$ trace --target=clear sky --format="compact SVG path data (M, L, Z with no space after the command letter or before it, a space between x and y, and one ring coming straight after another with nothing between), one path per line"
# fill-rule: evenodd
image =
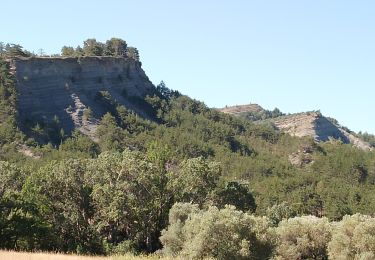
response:
M320 109L323 114L336 118L342 124L356 131L360 130L375 133L375 32L375 1L351 0L283 0L199 0L182 1L170 0L127 0L121 1L69 0L65 1L37 0L0 1L0 41L20 44L29 50L37 52L42 47L46 53L59 53L63 45L76 46L89 37L104 41L112 37L120 37L139 49L144 69L155 85L164 79L168 87L200 100L212 107L222 107L226 105L257 103L268 109L278 108L289 113Z

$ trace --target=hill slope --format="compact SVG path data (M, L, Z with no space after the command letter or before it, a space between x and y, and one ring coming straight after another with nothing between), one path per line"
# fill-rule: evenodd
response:
M310 135L297 137L295 133L315 133L320 117L314 115L304 119L305 124L297 125L299 119L283 115L277 108L273 111L260 110L258 106L243 118L220 112L168 88L162 84L154 88L141 71L139 63L134 63L137 73L120 83L119 73L126 75L127 58L92 57L86 53L87 57L75 58L18 58L13 67L0 58L0 189L0 234L0 247L8 249L69 252L97 254L117 254L123 252L152 252L162 248L160 236L168 240L163 229L167 228L169 220L176 221L191 219L203 220L202 225L191 223L194 230L216 230L211 221L216 215L207 215L211 220L207 221L202 217L210 206L218 207L213 212L227 212L225 204L234 205L238 210L273 219L275 225L284 218L306 214L337 221L347 214L361 213L368 214L375 212L375 152L362 150L341 142L314 142ZM218 218L220 227L240 227L231 216L246 215L229 208L229 218L223 222ZM96 139L90 139L82 129L80 118L88 120ZM299 130L291 135L276 129L276 120L280 127L294 125ZM25 156L19 152L19 144L27 146L36 156ZM43 142L36 142L19 131L19 122L29 137L43 138ZM78 129L85 134L75 131L71 134L59 134L61 129ZM189 235L189 237L218 238L215 234ZM324 121L320 127L326 131L332 127ZM226 236L221 240L226 243L228 231L219 229ZM175 232L186 234L185 227ZM240 243L251 249L253 244L242 243ZM167 216L176 204L175 212ZM200 241L193 244L208 246ZM45 128L50 135L42 135ZM181 237L181 242L190 240ZM247 236L254 233L246 231Z
M373 148L366 142L357 137L334 121L324 117L321 113L313 111L314 112L307 112L287 115L262 117L262 119L273 123L276 127L276 128L293 136L302 137L311 137L318 141L328 141L331 139L341 140L344 144L352 144L357 147L362 149L369 150ZM255 115L266 115L271 112L264 109L260 106L256 104L228 107L221 109L219 111L237 116L248 118Z

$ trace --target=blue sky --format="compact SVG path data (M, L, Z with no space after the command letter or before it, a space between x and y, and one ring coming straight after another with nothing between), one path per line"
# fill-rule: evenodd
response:
M122 38L139 49L144 70L156 85L163 79L169 88L176 89L213 107L222 107L226 105L257 103L268 109L278 108L285 112L297 112L320 109L323 114L336 118L343 124L356 131L360 130L375 133L375 122L373 118L375 90L375 1L321 0L308 1L276 0L231 0L180 1L166 0L152 1L148 0L64 1L37 0L33 1L0 1L1 12L0 41L22 44L26 49L37 51L42 47L46 53L58 53L63 45L76 46L89 37L104 41L114 36Z

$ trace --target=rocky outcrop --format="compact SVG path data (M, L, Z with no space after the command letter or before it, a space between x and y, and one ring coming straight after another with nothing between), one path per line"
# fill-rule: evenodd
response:
M104 57L56 58L16 58L10 62L17 80L16 87L19 94L18 108L21 125L42 120L46 122L51 121L56 115L67 134L74 129L78 129L84 133L93 136L99 118L109 110L97 101L98 92L106 91L119 103L142 114L142 110L137 107L130 101L135 98L141 98L154 92L154 87L141 67L141 63L129 58ZM83 116L86 109L92 110L92 116L89 120Z

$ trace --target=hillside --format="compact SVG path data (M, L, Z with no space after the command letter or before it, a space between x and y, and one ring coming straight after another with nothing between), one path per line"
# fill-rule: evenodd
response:
M328 244L339 242L340 232L338 226L357 221L367 225L373 223L372 215L375 211L375 151L358 149L349 143L350 139L339 125L317 113L286 115L277 109L269 111L254 105L243 107L227 108L226 113L208 107L203 103L170 89L162 82L156 86L151 83L142 69L137 52L120 39L113 38L104 44L92 39L85 41L84 48L63 47L62 56L50 57L37 57L15 46L0 55L0 249L43 251L96 255L136 254L157 252L161 256L186 259L203 259L209 257L220 259L267 259L274 256L283 259L314 258L309 255L298 257L288 257L288 252L299 252L292 247L314 245L305 251L320 259L328 259ZM368 229L358 229L356 236L365 236ZM342 140L324 142L332 136ZM307 233L311 241L304 243Z
M366 150L370 150L373 148L370 144L356 136L351 132L339 125L335 120L331 120L325 117L319 112L312 111L314 112L308 112L277 116L270 116L261 118L261 120L271 122L278 129L293 136L302 137L311 137L318 141L328 141L331 139L339 140L346 144L352 144L357 147ZM272 112L264 109L260 106L256 104L251 104L249 105L239 105L220 109L220 111L226 113L241 117L249 118L249 115L265 115Z

